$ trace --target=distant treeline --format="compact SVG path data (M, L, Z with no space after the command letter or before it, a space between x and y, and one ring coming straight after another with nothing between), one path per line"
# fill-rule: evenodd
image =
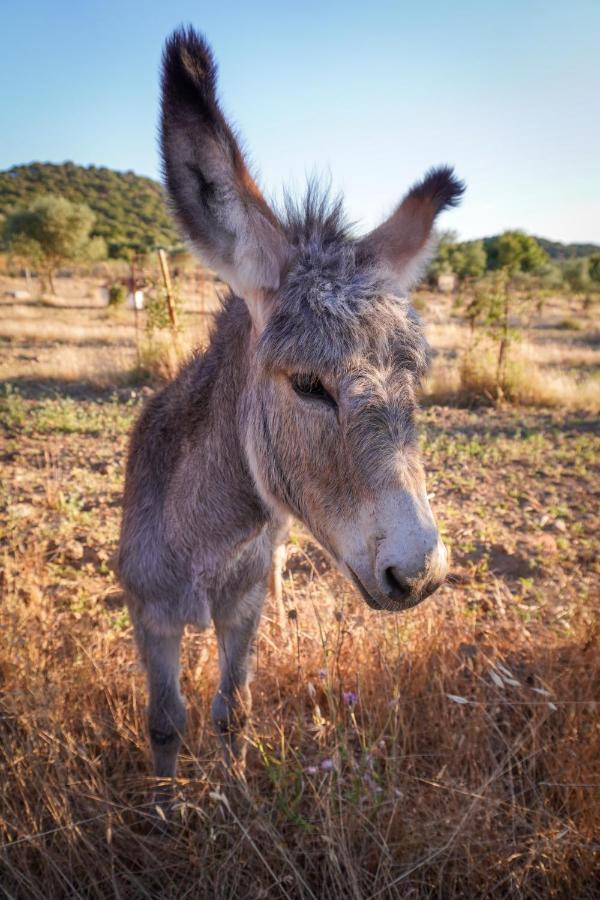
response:
M596 254L600 251L600 246L592 243L571 243L567 244L538 237L537 240L539 244L552 260L563 260L587 257Z
M515 230L480 240L459 242L455 232L449 231L441 233L436 253L428 269L427 278L431 286L447 286L447 278L451 277L450 288L500 272L509 276L513 285L516 279L540 290L566 288L575 293L596 294L600 288L600 248L592 244L565 245L536 238L521 231ZM585 248L587 255L582 255Z
M105 241L108 256L112 258L125 258L134 253L146 252L158 246L170 247L178 242L178 235L166 208L160 185L151 179L131 172L118 172L105 167L83 167L70 162L58 164L36 163L16 166L0 173L0 232L2 221L15 211L29 207L38 197L46 195L61 196L74 203L87 205L95 215L91 237L100 237Z
M104 167L80 166L70 162L59 164L34 162L26 165L15 166L0 173L0 241L4 232L3 223L14 213L29 208L35 201L44 196L63 197L71 202L88 206L94 214L90 237L103 239L109 258L128 258L134 253L145 253L159 246L171 248L181 243L166 206L160 185L154 180L130 172L120 172ZM439 272L451 270L461 275L479 274L481 269L493 269L498 236L456 245L456 238L453 234L449 240L442 241L436 267ZM567 244L536 237L536 243L552 261L559 262L589 257L600 252L600 247L592 244Z

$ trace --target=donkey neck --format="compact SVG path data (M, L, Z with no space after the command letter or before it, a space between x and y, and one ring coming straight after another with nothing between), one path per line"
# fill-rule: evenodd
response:
M187 371L188 408L192 411L191 428L188 432L188 460L197 476L192 483L187 476L177 492L180 500L185 493L185 505L193 514L204 542L213 546L248 540L261 531L272 518L256 487L246 453L245 444L244 397L249 383L251 326L244 302L230 294L216 319L209 346L202 356L195 359Z

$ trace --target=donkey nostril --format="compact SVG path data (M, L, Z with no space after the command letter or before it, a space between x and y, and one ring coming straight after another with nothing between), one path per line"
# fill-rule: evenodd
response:
M388 567L384 573L385 581L387 585L389 596L394 600L401 601L406 599L411 594L411 588L409 582L400 574L398 570L393 567Z

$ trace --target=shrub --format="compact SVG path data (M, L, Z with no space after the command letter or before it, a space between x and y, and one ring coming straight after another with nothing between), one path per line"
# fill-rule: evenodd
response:
M126 287L118 282L114 284L110 285L108 295L108 303L109 307L119 307L125 304L127 293Z
M165 331L158 331L148 335L140 347L138 374L143 380L158 381L167 381L174 377L179 367L181 359L180 348L175 345L170 334Z
M582 331L584 328L584 324L578 319L570 317L567 317L558 322L556 327L561 330L565 330Z
M470 404L482 402L492 404L503 401L525 406L558 407L588 410L596 413L600 408L600 385L592 378L576 379L564 372L548 372L539 367L526 347L514 348L498 379L496 348L479 343L464 354L459 366L459 383L457 389L457 400Z

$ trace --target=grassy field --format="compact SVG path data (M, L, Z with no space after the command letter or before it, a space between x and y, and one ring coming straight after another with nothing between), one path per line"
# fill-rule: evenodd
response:
M173 817L165 823L153 805L144 722L145 691L124 603L113 569L128 430L151 386L141 381L132 312L102 309L93 280L60 280L58 300L22 301L8 295L24 286L5 278L0 284L0 417L2 598L0 621L0 893L8 898L103 897L335 898L598 897L600 817L600 699L598 366L600 347L593 320L561 297L548 302L542 319L530 322L520 352L550 392L524 406L461 406L458 367L469 333L450 313L447 298L419 297L437 355L422 414L422 441L432 501L452 557L450 582L422 606L397 618L372 612L336 572L302 528L293 530L284 577L289 632L283 640L269 606L259 634L253 722L248 735L248 793L241 801L226 787L209 711L218 673L213 635L188 632L183 650L183 687L191 712ZM203 341L213 305L209 297L201 310L193 295L184 309L187 342Z

